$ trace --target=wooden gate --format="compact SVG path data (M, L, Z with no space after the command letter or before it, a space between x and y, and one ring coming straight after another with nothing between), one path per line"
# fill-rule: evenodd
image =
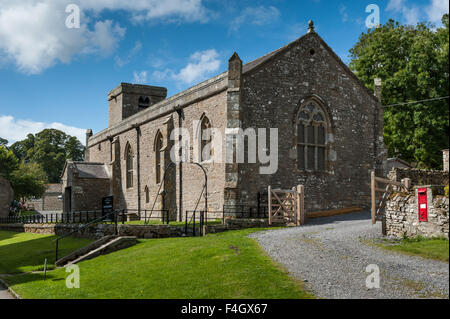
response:
M274 222L292 224L299 226L305 224L304 195L304 186L300 185L290 190L273 189L268 185L268 212L269 226Z
M401 182L391 181L391 180L375 176L375 172L372 170L371 177L371 206L372 224L376 224L377 221L382 221L383 225L383 234L385 234L385 217L383 209L384 209L386 204L387 200L394 190L394 186L404 191L408 191L411 186L411 180L407 178L403 179ZM377 193L383 193L381 198L377 204ZM386 185L385 188L379 187L379 184L383 184Z

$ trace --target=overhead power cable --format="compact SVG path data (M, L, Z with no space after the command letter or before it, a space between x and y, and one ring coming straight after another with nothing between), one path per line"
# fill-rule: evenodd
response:
M402 103L393 104L384 106L382 107L385 108L390 107L403 105L414 104L425 102L441 100L450 98L448 97L450 96L444 96L446 97L441 97L429 99L424 100L414 101Z

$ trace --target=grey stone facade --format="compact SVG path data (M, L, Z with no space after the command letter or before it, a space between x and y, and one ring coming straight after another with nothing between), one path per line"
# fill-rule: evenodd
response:
M236 53L230 58L228 71L164 100L164 89L123 84L109 94L109 127L94 135L88 131L86 157L89 162L104 166L109 178L100 181L94 186L96 178L80 179L73 176L71 164L67 166L63 176L64 191L77 188L80 192L78 197L72 197L72 211L84 206L97 206L105 194L114 195L116 209L151 209L155 201L155 209L169 209L174 220L178 215L180 191L183 197L183 211L195 209L204 184L202 171L197 166L185 163L182 169L183 182L180 188L180 174L178 166L170 168L162 185L157 182L157 174L161 175L170 162L170 151L173 145L169 134L180 125L177 110L183 110L182 126L194 136L199 131L198 122L205 117L225 138L225 131L250 128L278 128L278 170L272 175L260 175L260 164L202 162L208 174L208 210L222 210L224 205L257 205L257 194L268 187L289 189L299 184L305 185L307 211L313 211L369 205L370 171L376 169L378 177L384 174L385 151L382 138L382 109L378 98L363 85L311 27L309 33L284 47L244 65ZM317 149L325 153L324 168L320 170L299 170L297 160L298 148L297 124L299 109L313 100L326 118L326 141ZM139 101L146 97L155 95L155 90L161 94L145 109L139 109ZM132 150L132 171L127 172L127 150ZM225 140L221 143L223 155L234 142ZM130 188L127 184L127 174L132 174L133 184ZM157 148L157 136L162 136L162 147ZM205 206L203 196L197 208Z
M388 174L388 178L394 181L401 182L402 179L409 178L413 186L426 185L448 185L449 181L449 172L433 170L426 170L410 168L393 168Z

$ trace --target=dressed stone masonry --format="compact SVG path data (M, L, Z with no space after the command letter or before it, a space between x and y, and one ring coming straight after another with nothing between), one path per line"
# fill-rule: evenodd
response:
M225 138L225 132L251 128L255 130L257 140L262 141L258 128L265 129L269 149L269 129L278 129L278 150L270 149L271 154L278 151L278 168L275 173L266 175L260 174L261 163L243 163L226 163L206 160L202 162L208 174L208 211L221 211L224 205L236 205L257 206L258 194L266 191L268 185L282 189L291 189L293 185L305 185L306 211L311 212L359 206L365 208L370 201L370 172L374 169L382 177L386 154L383 142L383 114L379 98L381 94L381 81L375 82L375 93L367 89L314 30L314 24L310 22L308 33L291 43L245 65L236 52L229 60L227 71L167 99L165 88L123 83L109 93L109 127L94 135L90 129L86 134L86 163L67 162L62 176L65 212L99 209L102 196L114 195L114 209L150 210L156 199L156 210L169 210L171 221L182 216L177 212L181 192L183 212L194 209L203 187L203 177L199 166L182 164L182 184L178 167L169 170L165 180L160 179L170 161L170 151L174 143L170 136L173 129L180 126L177 110L183 110L181 126L189 131L192 138L201 138L204 126L215 129ZM222 154L226 154L234 144L222 141ZM201 197L198 207L204 207L205 198Z

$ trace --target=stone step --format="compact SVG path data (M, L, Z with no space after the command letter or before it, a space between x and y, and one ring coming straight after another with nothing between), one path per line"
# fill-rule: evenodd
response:
M81 256L82 256L95 249L116 238L118 237L110 234L109 236L105 236L75 251L68 255L61 258L57 261L56 262L56 266L61 266L68 263L69 262L76 259Z
M110 237L114 237L108 240L100 245L96 247L91 247L92 249L82 255L77 254L72 255L74 256L76 255L76 258L69 259L65 258L65 263L58 261L58 266L75 264L85 260L91 259L97 257L101 255L108 254L112 252L130 247L136 244L137 240L136 236L123 236L119 237L113 236L107 236Z

